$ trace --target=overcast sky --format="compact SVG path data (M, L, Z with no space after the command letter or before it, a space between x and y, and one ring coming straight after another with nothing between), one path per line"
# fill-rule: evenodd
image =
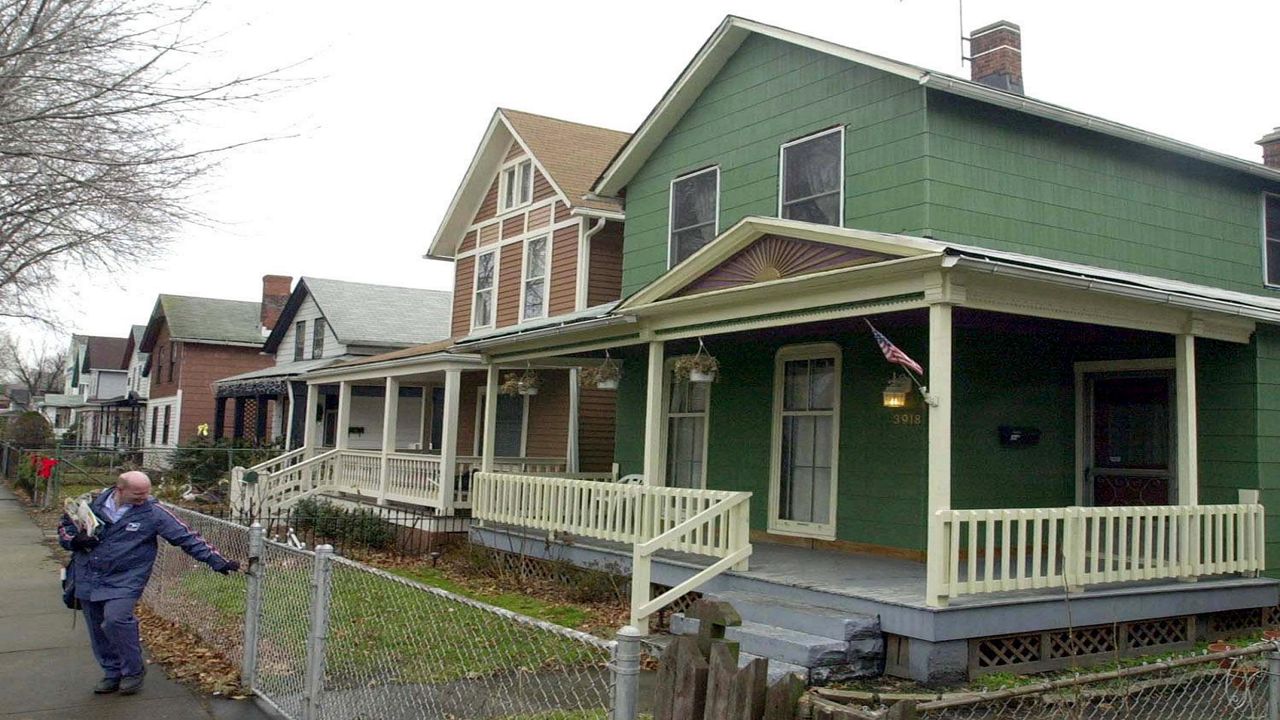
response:
M328 0L226 1L205 18L213 29L231 31L212 67L269 67L306 57L313 58L301 72L317 81L238 116L211 120L210 136L298 135L230 156L202 201L202 210L223 222L219 227L185 229L163 261L119 277L69 275L60 302L68 328L81 333L122 336L133 323L145 323L159 292L257 301L263 274L301 275L451 290L451 266L422 257L495 108L501 106L632 132L727 13L731 13L967 78L961 59L959 3L954 0L848 0L844 2L512 3L332 2ZM1280 123L1280 84L1276 82L1275 29L1280 27L1280 1L1266 0L1178 3L1137 0L964 0L962 17L966 31L1005 18L1022 26L1025 88L1031 96L1251 160L1262 157L1254 141Z

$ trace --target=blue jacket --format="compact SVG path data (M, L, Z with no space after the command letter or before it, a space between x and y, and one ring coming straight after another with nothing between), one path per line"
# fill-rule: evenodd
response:
M228 560L199 534L153 498L140 505L131 507L114 523L106 522L105 501L114 490L108 489L94 498L90 506L106 524L99 530L99 544L90 551L73 552L69 573L74 573L76 598L98 602L111 599L140 597L150 576L157 553L157 536L178 547L197 560L220 572L227 568ZM58 530L59 543L64 549L72 550L71 541L77 534L77 528L71 518L64 514Z

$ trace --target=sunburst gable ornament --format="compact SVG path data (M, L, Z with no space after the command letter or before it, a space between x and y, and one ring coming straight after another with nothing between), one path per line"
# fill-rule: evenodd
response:
M681 295L753 284L814 273L826 270L884 260L886 256L854 248L798 239L768 235L742 250L685 288Z

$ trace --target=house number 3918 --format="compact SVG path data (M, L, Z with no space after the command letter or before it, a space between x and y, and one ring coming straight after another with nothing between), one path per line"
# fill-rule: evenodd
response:
M914 413L896 413L892 414L892 425L922 425L922 414Z

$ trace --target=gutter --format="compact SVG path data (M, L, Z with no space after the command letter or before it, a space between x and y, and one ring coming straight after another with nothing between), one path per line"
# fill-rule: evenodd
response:
M949 253L943 260L943 268L960 268L991 274L1050 283L1073 288L1122 296L1154 303L1208 311L1220 314L1265 321L1280 323L1280 310L1270 310L1224 300L1215 300L1175 291L1146 288L1118 281L1068 273L1063 271L1028 267L1015 263L984 257L974 257Z
M303 377L309 382L313 379L322 379L333 376L340 376L372 370L391 369L418 364L430 359L443 359L447 361L470 362L480 363L480 357L462 353L453 354L449 351L443 350L427 354L381 361L364 364L335 367L331 367L299 374L298 377Z
M476 350L480 352L518 340L536 340L559 337L583 329L593 329L635 323L636 317L629 315L605 315L598 318L521 331L490 338L486 338L469 341L465 340L457 342L456 347Z
M580 217L597 218L602 220L625 221L625 213L621 211L607 210L583 207L579 206L571 209L569 213L571 217ZM587 197L603 200L608 199L598 196L590 195Z
M1280 170L1232 156L1207 150L1193 145L1132 127L1022 96L991 89L944 75L926 72L919 79L920 85L942 91L1109 135L1186 156L1276 182L1280 182Z

